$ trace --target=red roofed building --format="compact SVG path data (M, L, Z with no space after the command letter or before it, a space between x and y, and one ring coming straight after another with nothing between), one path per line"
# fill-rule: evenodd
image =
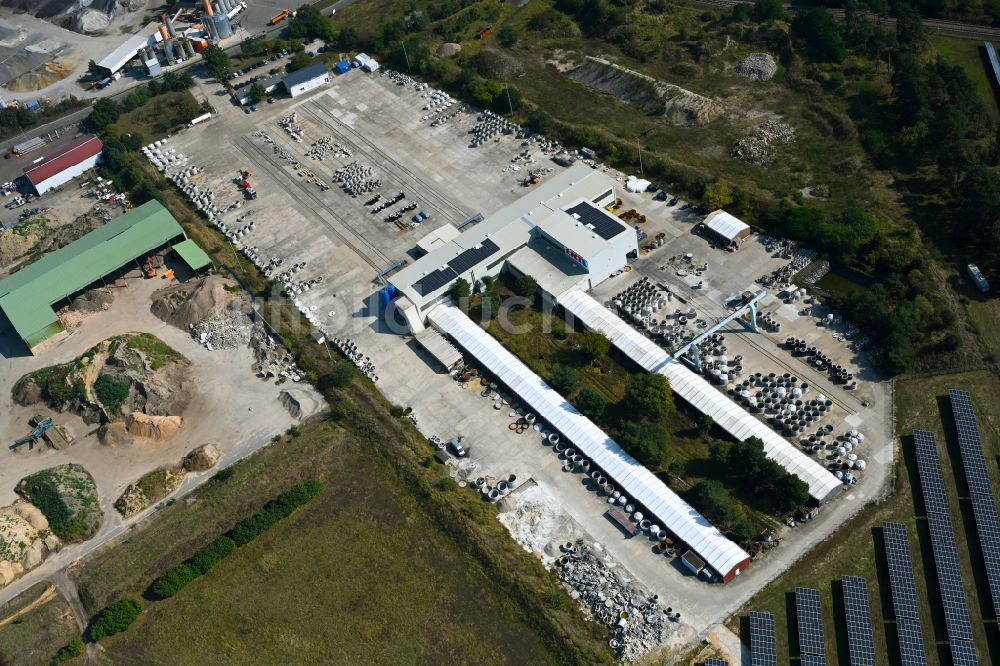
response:
M63 184L80 175L97 164L103 149L102 141L97 136L84 136L61 148L30 167L24 169L25 176L39 195Z

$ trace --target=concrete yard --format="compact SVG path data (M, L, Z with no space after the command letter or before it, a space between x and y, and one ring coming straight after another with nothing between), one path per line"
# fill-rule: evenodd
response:
M805 303L784 304L772 293L761 306L783 322L781 333L748 333L737 323L726 328L730 354L744 355L744 373L791 372L834 400L833 414L825 420L838 430L858 429L867 435L861 454L869 463L858 484L847 489L806 526L782 531L783 543L728 585L710 585L688 574L680 565L652 552L653 541L644 536L628 539L603 516L607 501L590 490L582 475L563 472L560 458L532 431L516 435L507 409L495 410L493 401L439 373L411 338L389 332L372 305L377 290L376 273L398 259L412 260L417 240L445 223L459 223L477 212L488 213L531 192L520 184L528 169L510 170L511 163L525 148L511 135L476 148L469 147L469 132L477 120L473 113L462 113L436 128L421 120L426 99L412 84L398 85L389 77L353 71L303 98L261 105L255 114L221 104L218 117L170 139L161 148L174 148L203 170L191 183L214 190L217 205L241 204L220 219L233 231L254 220L254 228L239 237L238 247L255 247L262 258L282 258L281 270L306 262L295 274L295 281L323 277L322 283L294 297L333 336L352 338L375 365L379 387L393 403L412 407L420 431L446 439L461 434L472 455L454 473L460 479L517 474L517 485L531 480L555 499L567 539L582 533L599 543L641 583L682 615L667 647L677 651L721 622L816 543L831 536L848 517L885 490L892 463L891 403L887 386L868 370L867 360L800 312ZM594 296L603 302L641 276L666 282L709 322L727 313L723 298L755 286L754 279L786 263L770 255L755 237L736 254L715 249L690 231L700 217L644 195L626 194L621 186L618 195L650 220L642 228L650 237L663 232L669 242L633 262L631 270L600 285ZM355 161L372 169L386 198L402 190L417 210L428 209L433 215L417 229L401 229L364 209L373 192L353 197L330 183L336 169ZM807 339L849 366L862 381L857 392L847 392L776 345L789 335ZM692 289L690 280L659 268L672 256L689 252L709 263L702 289ZM313 143L327 137L351 153L329 151L321 161L305 155ZM240 169L249 169L258 200L246 202L235 181ZM297 142L278 123L294 111L303 141ZM560 168L535 150L535 166ZM178 343L178 349L197 358L208 355ZM216 84L201 84L204 96L216 93ZM80 335L66 341L76 349ZM89 320L82 330L93 336Z

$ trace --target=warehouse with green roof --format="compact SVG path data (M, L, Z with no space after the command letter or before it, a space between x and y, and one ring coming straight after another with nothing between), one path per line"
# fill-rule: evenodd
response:
M53 306L125 267L152 252L169 245L192 270L196 271L210 264L209 258L193 241L186 239L183 229L166 208L154 200L142 205L0 281L0 309L30 350L34 352L41 344L66 335L65 330Z

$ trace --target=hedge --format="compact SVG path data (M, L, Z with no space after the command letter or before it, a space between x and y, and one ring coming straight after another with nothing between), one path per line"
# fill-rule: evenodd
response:
M141 613L142 609L141 603L136 599L125 597L107 605L93 620L89 632L91 640L98 641L106 637L125 631L138 617Z
M299 507L314 498L322 490L322 484L316 480L309 480L291 488L266 504L259 512L238 522L229 533L218 537L195 553L191 558L180 564L167 570L151 584L147 592L148 596L157 599L166 599L176 594L196 578L206 573L238 547L248 543Z

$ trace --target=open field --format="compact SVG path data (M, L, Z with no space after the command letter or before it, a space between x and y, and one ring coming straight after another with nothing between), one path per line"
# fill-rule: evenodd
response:
M938 35L933 35L928 38L941 56L951 64L961 66L967 75L974 83L976 88L994 119L998 117L998 110L995 84L992 82L993 76L982 42Z
M231 479L209 483L188 500L172 504L120 544L105 551L73 571L89 613L122 593L140 594L157 573L184 558L269 497L306 478L319 478L326 487L323 495L235 554L170 600L150 603L140 622L124 634L103 642L109 663L201 663L205 660L276 663L302 660L328 663L475 662L489 654L488 662L555 663L562 660L524 620L521 609L488 578L475 560L436 525L376 448L330 424L319 422L304 426L300 437L288 437L237 465ZM574 639L600 650L583 629ZM189 619L196 616L206 619L193 625ZM493 520L493 531L503 529Z
M14 666L45 664L53 659L58 649L79 636L70 607L53 586L46 583L39 583L14 600L0 607L0 662ZM82 659L76 659L69 664L82 663Z
M956 479L955 467L961 465L947 395L949 387L971 391L975 402L987 461L996 460L1000 452L1000 421L991 400L1000 388L1000 378L986 371L901 380L896 384L896 412L901 440L896 440L901 462L895 469L894 492L884 501L864 509L829 539L819 545L748 603L744 609L726 623L749 643L747 619L750 610L768 611L775 614L779 664L797 656L794 620L794 588L802 585L820 590L828 663L842 663L846 656L846 629L843 619L843 602L839 579L845 575L863 576L868 582L878 663L899 664L888 583L880 527L885 520L907 525L925 641L930 664L950 663L946 634L922 502L919 495L916 462L909 433L916 428L934 431L940 448L946 490L952 507L960 563L981 664L1000 659L1000 639L994 622L969 501L957 499L966 495L964 484ZM1000 473L994 465L989 465L994 488L999 487Z

